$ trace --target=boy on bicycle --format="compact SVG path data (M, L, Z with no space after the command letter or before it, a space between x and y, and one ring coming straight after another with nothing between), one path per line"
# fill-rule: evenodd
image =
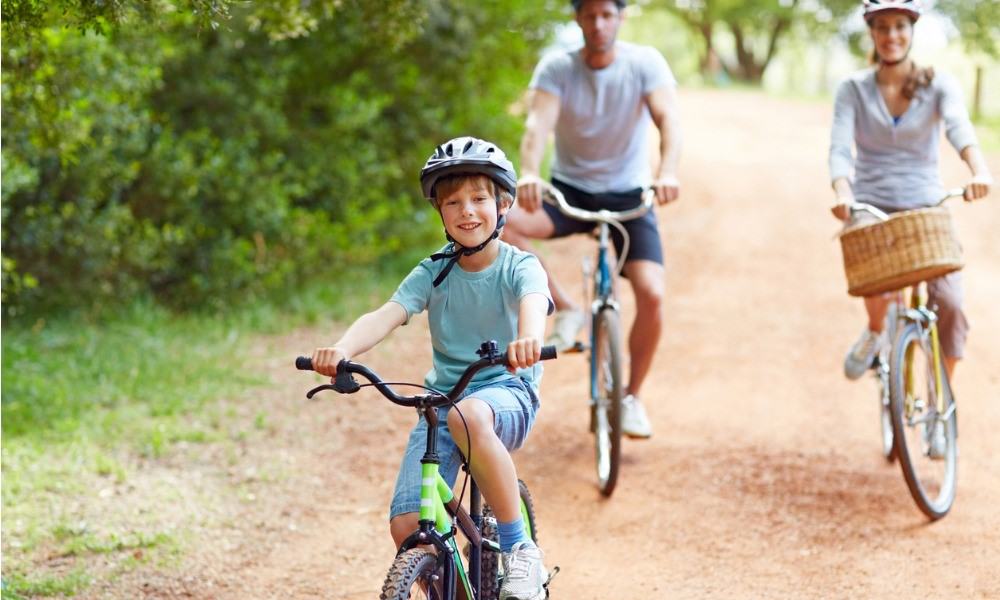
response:
M536 257L499 240L508 210L514 205L517 177L512 164L497 146L474 137L458 137L438 147L419 173L423 193L440 214L449 244L413 268L387 304L357 319L333 346L314 350L312 358L315 371L333 377L338 363L369 350L414 315L427 309L433 352L433 367L424 380L426 386L447 393L468 365L479 359L475 352L483 340L494 339L507 350L510 370L499 366L479 371L456 406L440 409L439 441L440 473L453 486L460 466L471 450L471 472L496 516L505 575L500 594L501 600L531 600L544 598L547 572L542 562L543 555L528 536L521 516L517 474L509 452L523 445L539 407L537 388L543 371L539 362L546 317L552 308L546 275ZM426 442L428 424L422 416L410 435L399 472L390 510L390 532L397 547L418 528L422 457Z

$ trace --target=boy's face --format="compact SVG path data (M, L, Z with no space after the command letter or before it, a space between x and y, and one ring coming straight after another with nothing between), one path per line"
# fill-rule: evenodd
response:
M491 186L487 186L485 181L478 179L471 179L466 181L457 189L439 199L438 203L443 222L447 232L460 245L467 248L475 247L487 240L495 230L498 218L497 203ZM499 214L505 214L508 208L502 205Z

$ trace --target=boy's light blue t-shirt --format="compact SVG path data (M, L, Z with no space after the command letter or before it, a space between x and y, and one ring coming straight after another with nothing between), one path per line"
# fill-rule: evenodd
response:
M483 341L496 340L501 353L517 337L520 300L528 294L543 294L549 301L549 313L553 306L548 288L547 276L536 256L501 242L498 256L490 266L480 272L465 272L458 263L436 289L432 282L447 261L433 262L428 258L421 261L403 281L390 300L405 308L408 321L414 315L427 309L433 349L433 367L424 380L426 386L447 393L458 381L465 368L480 358L476 353ZM504 367L499 365L481 370L474 376L471 386L513 377ZM540 362L531 368L519 370L517 374L537 387L541 380L542 368Z

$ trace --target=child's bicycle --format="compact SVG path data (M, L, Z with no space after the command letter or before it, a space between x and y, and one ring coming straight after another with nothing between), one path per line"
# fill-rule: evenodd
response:
M549 182L542 182L544 200L556 206L563 214L574 219L598 224L595 236L598 242L596 263L593 267L585 257L583 264L585 302L589 304L591 313L590 332L590 428L595 437L596 463L599 490L603 496L610 496L615 488L620 467L622 440L622 406L625 385L622 374L624 363L619 305L615 297L615 280L623 268L630 244L629 235L621 223L641 217L652 208L655 195L653 190L646 190L638 207L623 211L603 210L592 212L569 205L560 191ZM624 238L621 255L613 266L610 254L610 227L615 227ZM578 341L574 350L582 351L587 348Z
M319 386L307 392L307 399L321 391L331 390L344 394L356 393L361 387L373 386L390 401L401 406L415 407L428 422L427 445L422 461L422 479L419 528L403 542L385 580L380 600L398 600L421 597L437 600L494 600L498 598L502 578L496 520L488 506L483 506L479 489L466 464L462 466L471 482L469 512L462 505L462 493L457 497L439 472L437 444L438 407L455 404L478 370L495 365L507 365L507 356L498 352L496 341L485 341L477 352L481 358L469 366L453 389L445 395L425 387L429 393L411 396L398 395L389 385L408 385L423 387L415 384L389 384L363 365L348 361L340 362L333 383ZM537 543L536 517L532 497L523 481L519 481L521 513L529 536ZM467 550L468 568L463 564L456 540L456 531L460 531L469 543ZM295 366L301 370L313 370L310 357L297 357ZM542 361L556 358L555 347L542 347ZM351 374L361 375L371 383L359 384ZM553 567L549 579L558 572L558 567Z
M919 509L931 520L937 520L946 515L952 506L956 493L957 457L957 421L956 404L944 367L938 333L936 307L927 307L926 282L921 282L894 294L886 319L886 334L891 343L876 356L873 368L879 387L881 409L882 451L889 463L898 458L908 488ZM856 202L851 211L867 211L884 222L889 216L871 205ZM963 195L965 190L957 189L948 192L938 205L950 198Z

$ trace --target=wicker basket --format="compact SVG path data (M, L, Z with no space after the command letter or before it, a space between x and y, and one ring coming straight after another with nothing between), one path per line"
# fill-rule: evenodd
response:
M888 221L862 224L848 228L840 236L845 270L848 282L848 293L853 296L869 296L900 289L922 281L939 277L962 268L961 250L949 211L944 208L925 208L892 214Z

